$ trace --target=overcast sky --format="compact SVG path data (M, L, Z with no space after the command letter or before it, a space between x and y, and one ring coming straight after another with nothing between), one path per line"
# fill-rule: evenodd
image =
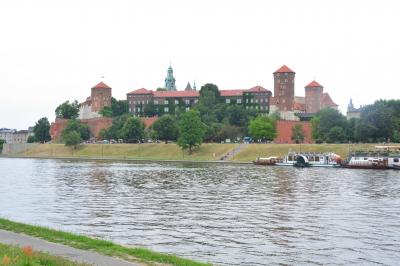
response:
M203 83L215 83L221 89L246 89L258 84L273 91L273 72L285 63L296 72L296 95L304 96L304 86L315 78L331 96L344 112L351 96L356 105L370 103L379 98L400 98L399 76L400 52L400 1L311 1L287 0L283 1L251 0L242 1L222 0L181 1L175 0L161 1L98 1L56 1L52 0L20 1L0 1L0 93L0 127L24 129L36 122L40 118L46 116L53 122L55 108L64 101L76 99L81 102L90 94L90 88L95 85L104 77L104 81L113 88L113 96L119 99L125 99L128 92L138 88L155 89L163 85L167 69L171 61L179 90L183 90L188 81L196 80L199 89Z

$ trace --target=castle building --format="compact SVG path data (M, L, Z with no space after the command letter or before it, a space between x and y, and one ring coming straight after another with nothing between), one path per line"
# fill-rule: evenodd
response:
M315 113L319 112L322 108L323 104L322 102L323 98L323 86L314 80L306 86L305 87L305 101L306 113Z
M98 112L106 106L110 107L111 105L112 92L112 88L107 85L103 82L98 83L98 84L91 88L91 96L87 97L85 102L81 103L79 113L78 119L89 119L98 117L102 117Z
M346 112L347 119L356 118L360 118L361 114L361 108L355 108L353 102L351 98L347 108L347 114Z
M284 65L273 73L274 79L274 94L275 102L277 106L278 110L285 111L292 111L293 109L295 81L295 74L297 74L285 65Z
M170 65L167 71L167 77L165 79L165 89L168 91L176 91L176 87L175 82L176 81L173 75L173 70L171 66L172 65Z
M150 104L154 106L155 111L158 115L167 114L175 114L177 110L183 110L188 111L197 104L200 96L199 92L195 90L173 91L155 91L142 88L133 91L127 94L127 99L129 107L129 112L137 116L144 116L146 107ZM261 113L269 113L270 97L272 93L268 90L260 86L257 86L249 89L235 90L220 90L220 95L223 101L227 104L238 104L244 106L244 108L249 109L257 110Z
M271 112L278 112L282 120L309 120L319 111L324 108L331 108L338 109L338 105L334 103L328 93L323 93L323 86L314 80L305 87L305 97L301 96L295 96L295 72L285 65L284 65L273 73L274 79L274 95L271 99L271 106L270 108Z

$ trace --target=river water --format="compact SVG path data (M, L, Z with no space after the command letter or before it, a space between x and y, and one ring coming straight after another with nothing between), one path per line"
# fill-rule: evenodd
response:
M400 263L400 173L392 170L384 171L340 169L303 169L241 165L134 163L2 158L0 162L0 216L14 220L107 239L124 244L144 246L160 252L167 252L219 265L324 264L395 265Z

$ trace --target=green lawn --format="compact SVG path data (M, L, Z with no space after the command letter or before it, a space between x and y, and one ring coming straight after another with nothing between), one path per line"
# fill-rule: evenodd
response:
M237 161L246 162L253 161L257 157L261 157L278 156L282 157L286 155L289 151L299 151L314 152L333 152L339 155L343 158L347 158L349 149L354 150L359 150L372 149L377 144L353 144L349 146L348 144L287 144L250 144L242 150L237 154L235 156L234 160Z
M2 244L0 242L0 265L9 266L71 266L84 266L89 264L83 264L70 261L61 257L49 255L49 254L32 250L31 247L26 247L22 248L14 246Z
M44 239L48 241L63 244L80 249L86 250L90 250L107 255L108 256L119 257L126 260L148 262L155 262L169 265L184 266L198 266L211 265L198 262L188 259L178 257L174 255L167 254L156 252L140 247L128 247L116 244L109 241L91 238L89 237L51 229L43 227L14 222L12 221L0 218L0 229L21 233Z
M183 152L177 144L165 144L161 143L157 144L153 143L147 144L87 144L83 145L75 151L62 144L44 144L38 145L31 149L18 155L34 156L67 157L71 156L78 157L88 157L126 159L173 160L219 160L220 157L232 150L236 144L204 144L190 155L189 155L187 151Z

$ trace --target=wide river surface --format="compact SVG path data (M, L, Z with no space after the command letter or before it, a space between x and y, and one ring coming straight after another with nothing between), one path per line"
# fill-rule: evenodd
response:
M400 172L392 171L333 169L297 169L289 167L259 167L251 165L183 164L110 162L0 158L0 216L17 221L45 226L111 240L123 244L144 246L157 251L167 252L219 265L324 264L395 265L400 263Z

